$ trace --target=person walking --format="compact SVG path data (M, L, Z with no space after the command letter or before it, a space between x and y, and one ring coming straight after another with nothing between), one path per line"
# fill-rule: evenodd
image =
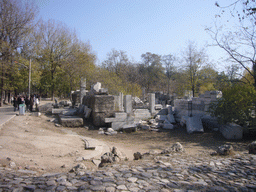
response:
M39 99L37 95L35 99L36 110L38 113L39 109L39 107L38 109L39 105Z
M30 97L30 104L29 102L30 106L30 111L32 112L33 111L33 107L34 101L32 94Z
M29 96L26 96L25 100L26 110L28 112L30 104Z
M17 110L18 104L18 100L16 95L13 100L14 112Z

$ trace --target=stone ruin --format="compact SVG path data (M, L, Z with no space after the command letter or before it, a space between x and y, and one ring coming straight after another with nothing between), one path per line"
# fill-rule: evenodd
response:
M217 102L217 99L222 97L222 93L219 91L207 91L198 97L187 98L183 99L173 99L170 103L174 105L165 105L166 102L160 102L163 104L156 104L156 102L160 103L158 96L156 97L155 93L150 93L148 96L148 101L147 105L137 97L134 98L130 95L124 95L120 92L118 96L108 94L108 90L101 87L101 83L98 82L92 86L90 91L86 89L86 80L81 78L80 90L72 92L72 108L58 108L56 107L52 109L52 114L57 114L59 118L59 122L64 126L71 127L80 127L84 125L84 121L92 121L93 125L100 128L99 134L116 134L116 131L134 131L138 128L146 130L159 131L159 128L166 129L173 129L177 123L186 127L188 133L199 132L204 132L204 126L213 131L219 130L226 139L241 139L244 133L241 126L233 124L223 125L219 125L216 118L209 115L208 110L211 102ZM113 130L110 132L107 130Z
M92 121L93 125L97 127L108 127L112 129L106 129L115 131L123 129L136 129L138 122L142 119L150 119L155 112L155 105L154 94L151 94L150 102L149 106L145 108L133 109L134 105L144 103L138 98L134 98L130 95L124 95L120 92L118 96L108 94L108 90L101 87L101 83L98 82L92 86L90 91L86 90L86 80L82 78L80 85L80 90L73 91L71 95L71 99L72 107L66 107L60 106L60 103L55 103L52 110L52 114L57 115L59 121L62 126L71 127L80 127L84 125L84 121Z

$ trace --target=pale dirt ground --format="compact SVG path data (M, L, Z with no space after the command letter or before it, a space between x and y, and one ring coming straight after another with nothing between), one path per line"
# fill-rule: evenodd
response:
M109 148L115 146L128 157L131 162L133 158L133 153L138 152L144 153L153 150L160 152L164 149L171 146L176 142L180 142L184 147L188 155L193 155L210 156L210 152L216 151L217 147L223 144L231 144L237 153L248 153L247 146L251 141L227 141L219 134L215 132L209 132L187 135L185 128L177 126L174 130L159 132L140 131L129 133L120 133L110 136L98 134L98 130L94 129L87 130L83 127L79 128L72 128L56 127L55 123L48 121L54 118L54 116L42 114L39 118L28 113L24 116L17 116L4 125L0 131L0 166L4 166L9 167L10 162L14 161L16 165L15 169L24 169L35 170L40 173L51 172L66 172L79 163L76 159L87 154L93 153L93 151L84 150L85 142L77 135L68 134L67 131L75 132L80 135L96 139L101 144ZM82 162L90 169L97 169L90 159ZM101 154L108 151L105 147ZM7 160L8 156L11 160ZM91 127L90 123L87 124Z

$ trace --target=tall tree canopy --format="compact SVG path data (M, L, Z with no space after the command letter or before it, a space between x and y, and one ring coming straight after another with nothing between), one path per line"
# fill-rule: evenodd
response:
M15 59L17 59L23 46L27 43L25 38L31 33L34 26L34 21L37 14L37 10L35 6L32 1L7 0L6 0L1 0L0 3L0 46L1 78L1 98L4 98L4 93L18 87L13 87L14 84L9 83L18 75L17 67L18 63L14 63ZM1 106L3 103L3 99L1 99ZM20 64L19 68L23 67Z

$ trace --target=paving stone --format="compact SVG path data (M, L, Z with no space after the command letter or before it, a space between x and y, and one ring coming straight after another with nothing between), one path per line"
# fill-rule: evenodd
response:
M67 188L64 186L58 186L56 189L56 191L63 191Z
M116 189L121 190L128 190L126 186L124 185L118 185L116 188Z
M114 187L106 187L106 192L115 192L116 190L116 188Z
M126 180L129 182L134 183L139 179L135 177L131 177Z
M115 164L95 170L85 170L83 175L72 173L46 173L41 176L37 176L28 172L16 171L14 169L0 166L0 191L44 191L137 191L192 191L256 191L256 180L255 163L249 155L245 154L238 156L234 156L230 158L215 157L204 155L204 157L196 156L189 156L185 154L171 154L168 156L151 156L136 162L137 164L130 167L124 162L119 164ZM165 161L171 164L169 165Z
M102 186L90 186L90 189L94 191L105 191L106 187L101 185Z

